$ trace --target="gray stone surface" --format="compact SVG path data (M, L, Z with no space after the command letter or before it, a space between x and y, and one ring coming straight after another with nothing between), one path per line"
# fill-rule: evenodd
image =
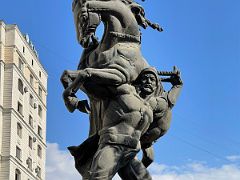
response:
M111 179L117 172L122 179L128 180L141 179L146 180L151 178L147 168L154 161L154 153L152 145L155 141L165 134L169 128L171 119L171 110L175 104L183 84L180 77L180 72L175 66L173 71L169 72L158 71L149 65L143 57L141 53L141 34L139 29L139 25L145 28L149 26L159 31L163 31L160 26L149 21L145 16L144 9L138 4L131 0L76 0L72 3L78 41L84 49L78 66L78 70L65 70L62 75L61 79L64 89L63 96L64 102L68 110L72 113L76 108L81 112L89 114L90 123L89 138L78 146L74 146L68 147L75 160L75 167L84 179L96 180L99 179L103 180ZM95 36L95 31L101 21L104 23L104 34L100 42ZM79 89L88 95L89 101L89 105L87 100L79 100L75 94ZM162 82L171 82L172 88L167 92L163 90ZM136 156L140 150L144 151L142 160L138 160ZM168 78L160 78L160 76L168 76Z

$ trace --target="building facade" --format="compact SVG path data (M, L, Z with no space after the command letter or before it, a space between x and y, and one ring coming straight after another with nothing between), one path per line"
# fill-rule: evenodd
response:
M47 82L47 74L40 62L36 51L33 45L29 39L28 35L23 36L17 26L18 25L8 25L1 21L0 22L0 180L45 180L46 139L46 110Z

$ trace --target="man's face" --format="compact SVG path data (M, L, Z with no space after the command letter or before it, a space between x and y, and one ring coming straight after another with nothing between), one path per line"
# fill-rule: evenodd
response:
M149 73L145 73L147 74L143 74L141 78L141 89L145 92L143 93L149 94L153 93L155 91L157 83L156 77L153 74Z

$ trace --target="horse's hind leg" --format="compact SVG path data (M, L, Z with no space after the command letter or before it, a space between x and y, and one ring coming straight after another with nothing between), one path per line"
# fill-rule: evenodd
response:
M87 68L82 71L86 71L82 74L88 74L84 76L87 78L85 81L90 81L96 84L100 85L104 85L117 86L126 83L128 78L126 74L115 68L93 69L95 68ZM81 73L78 75L80 75Z
M77 77L76 77L73 82L70 78L70 83L68 83L69 79L68 77L63 76L64 83L65 83L70 86L68 86L64 93L67 97L70 94L75 94L79 89L79 88L83 91L88 94L90 94L98 98L104 98L104 97L109 95L110 96L108 87L111 86L117 86L126 83L128 78L126 75L117 69L111 68L100 69L90 68L85 68L87 69L79 70L78 73Z
M65 89L63 93L63 96L65 104L69 111L72 112L77 108L79 109L78 106L82 104L80 103L85 103L78 100L75 94L79 89L80 87L84 92L88 92L89 88L90 90L90 94L91 94L96 97L100 98L104 98L106 96L111 96L107 87L110 86L117 86L126 83L127 79L125 75L120 71L116 69L112 68L98 69L90 68L86 68L86 69L75 71L64 71L64 72L61 78L61 81ZM99 92L103 92L100 95ZM86 107L84 104L82 106ZM84 108L87 109L89 108Z

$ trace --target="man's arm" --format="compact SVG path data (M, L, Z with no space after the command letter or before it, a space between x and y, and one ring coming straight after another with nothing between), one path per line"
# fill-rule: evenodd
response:
M157 140L166 133L170 126L171 118L172 112L171 114L171 109L168 109L163 115L159 113L154 113L154 121L150 126L146 133L142 135L141 140L140 138L142 147L148 147L150 146Z
M170 79L170 83L172 84L172 88L168 91L168 95L167 96L169 103L169 107L172 108L175 104L180 94L181 90L183 86L183 83L180 76L180 72L181 71L177 70L177 73L171 76Z

